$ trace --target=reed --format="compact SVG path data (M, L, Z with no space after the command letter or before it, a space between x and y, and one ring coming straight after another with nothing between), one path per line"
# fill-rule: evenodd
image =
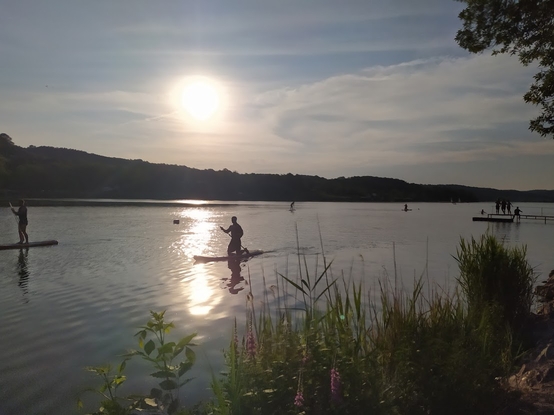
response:
M315 271L311 271L306 257L298 253L298 273L294 276L275 271L275 280L259 299L248 292L246 327L240 341L236 321L228 350L224 351L227 364L223 376L212 375L213 400L189 409L180 407L178 389L188 381L179 381L196 360L191 347L194 334L175 342L166 342L165 335L174 325L164 322L164 313L152 313L152 319L138 332L139 350L128 354L113 374L110 367L90 368L104 381L99 391L104 399L101 414L129 414L140 408L150 413L246 415L299 414L427 414L500 414L514 398L503 389L499 381L513 370L515 361L522 349L520 330L530 312L534 274L525 257L525 248L508 248L487 234L479 240L461 241L457 259L460 269L459 286L452 292L445 292L438 286L424 281L427 271L414 278L412 290L407 291L399 287L397 274L379 281L376 294L366 289L363 278L355 282L351 275L334 278L331 263L323 257L321 269L317 257ZM156 366L160 389L150 396L123 400L114 393L125 379L123 372L125 362L134 356L139 356ZM177 365L171 361L183 352L187 359ZM269 285L263 273L264 286Z
M283 288L276 298L289 298L293 304L280 300L282 307L275 311L266 295L254 321L254 299L251 293L249 320L242 344L233 343L227 356L232 375L226 378L221 389L228 397L233 414L285 414L289 413L354 414L441 414L494 413L502 409L512 398L497 381L512 370L521 343L515 343L514 322L529 312L532 271L525 259L525 249L509 248L486 236L481 244L462 240L458 260L460 267L460 287L452 293L445 292L437 286L428 287L424 296L423 276L416 278L411 292L405 292L388 280L379 283L379 301L372 301L362 282L356 283L343 275L335 280L330 274L330 263L324 260L324 270L310 277L305 257L300 256L298 278L276 273L276 281L280 279L295 291L290 293ZM479 282L492 262L504 260L499 266L506 281L500 296L489 291L490 285ZM506 313L509 306L519 306L519 312Z
M473 238L469 241L461 240L456 259L459 265L460 275L458 282L465 295L469 309L477 315L487 312L487 309L494 308L504 322L510 325L515 331L519 331L530 315L533 298L533 288L536 281L535 273L526 258L526 247L508 249L493 236L485 234L478 240Z

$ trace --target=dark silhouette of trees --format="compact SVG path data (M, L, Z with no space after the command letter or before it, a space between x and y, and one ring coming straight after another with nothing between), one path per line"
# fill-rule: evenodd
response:
M220 171L195 169L184 166L151 163L140 160L130 160L105 157L71 149L47 147L18 147L6 134L0 134L0 197L13 198L20 196L27 198L155 199L161 200L190 199L237 201L296 201L395 202L436 202L494 200L504 196L493 189L482 189L453 185L418 185L396 179L364 176L358 177L328 179L316 176L285 174L241 174L224 169ZM537 193L512 191L509 197L512 201L521 200L523 192L535 201L554 201L554 191L546 191Z

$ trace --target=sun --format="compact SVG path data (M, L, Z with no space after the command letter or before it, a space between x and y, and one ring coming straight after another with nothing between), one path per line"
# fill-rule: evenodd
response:
M203 121L210 119L218 110L220 106L220 94L216 85L216 84L206 79L197 79L185 85L182 91L181 98L181 104L183 109L194 118L198 120Z

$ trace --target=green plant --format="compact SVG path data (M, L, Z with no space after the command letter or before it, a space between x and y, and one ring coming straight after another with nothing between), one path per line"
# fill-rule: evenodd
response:
M92 367L86 367L85 370L93 373L101 378L103 383L98 389L88 388L86 391L98 393L103 397L99 411L92 415L102 414L113 415L126 415L131 414L132 409L136 407L134 400L126 398L121 398L117 396L117 389L125 382L126 378L123 374L127 359L125 359L117 368L116 373L112 373L112 365ZM83 405L82 400L78 398L78 407L82 409ZM127 401L127 405L123 404Z
M256 415L311 413L330 414L442 414L495 413L509 398L497 380L508 373L516 359L513 350L513 332L504 323L504 313L497 307L488 307L486 313L477 314L467 305L474 302L465 296L474 294L458 289L452 295L432 286L425 297L422 277L416 278L411 292L405 292L394 285L380 283L380 296L374 300L369 291L366 298L363 282L353 284L349 278L328 278L330 268L325 260L323 271L310 279L305 257L299 259L299 277L294 278L276 273L276 284L270 287L275 299L271 302L266 290L260 311L255 310L253 293L249 293L248 312L245 334L241 344L235 338L226 354L228 370L222 383L218 384L218 405L222 413ZM287 282L279 289L279 279ZM291 295L287 287L295 290ZM518 293L525 296L526 289Z
M506 247L493 236L485 234L478 240L473 238L468 242L462 238L455 258L459 264L460 274L458 281L467 301L470 313L480 316L484 312L493 308L500 313L500 318L517 332L530 315L533 299L533 287L536 280L535 273L526 258L526 246L520 248L516 247L510 248Z
M179 391L181 387L188 383L191 379L180 380L192 367L197 357L191 347L196 345L191 343L196 333L183 337L178 342L167 341L166 337L175 326L172 322L166 323L164 319L165 311L158 313L151 311L151 319L134 335L138 338L139 350L131 350L123 355L124 359L118 366L115 374L113 374L111 365L86 368L101 378L104 383L97 389L90 388L86 390L96 392L104 396L98 414L115 415L129 415L136 409L151 409L156 408L159 412L174 415L184 413L184 409L180 408ZM127 362L135 356L139 356L153 365L156 371L150 374L153 378L160 379L158 383L159 388L152 388L149 396L133 395L123 398L117 396L117 390L126 379L123 373ZM183 351L185 359L179 362L173 362ZM82 407L82 402L80 398L77 406Z

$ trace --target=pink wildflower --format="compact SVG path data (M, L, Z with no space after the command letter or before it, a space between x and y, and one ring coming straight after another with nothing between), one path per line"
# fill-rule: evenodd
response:
M233 341L235 349L235 351L238 351L238 336L237 332L236 319L235 321L233 337Z
M332 367L330 376L331 384L331 400L334 402L338 402L341 400L340 391L341 384L340 383L340 376L339 371Z
M294 405L298 407L302 407L304 403L304 400L302 392L299 389L294 400Z
M247 354L250 358L254 358L256 354L256 344L254 335L251 324L250 323L249 327L246 344Z

